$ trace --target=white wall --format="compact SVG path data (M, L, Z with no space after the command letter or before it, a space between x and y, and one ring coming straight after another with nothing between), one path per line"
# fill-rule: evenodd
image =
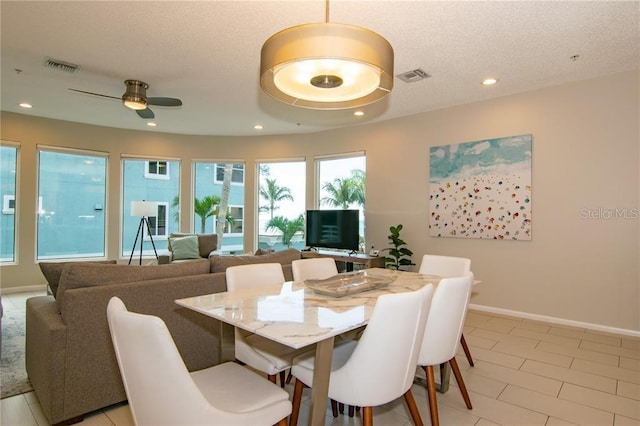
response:
M413 259L417 264L425 252L470 257L476 277L483 281L472 298L473 304L638 332L640 328L640 219L583 219L584 209L638 209L640 196L639 75L636 71L436 111L384 122L313 134L253 137L221 137L189 136L120 130L38 118L2 112L1 139L21 142L19 265L1 267L2 288L44 283L34 259L35 196L36 180L34 168L37 143L110 151L108 212L109 218L108 258L116 258L119 245L119 163L122 153L182 157L182 199L190 199L190 164L192 159L247 160L246 247L252 246L256 159L306 157L308 161L308 177L312 177L314 155L365 150L367 155L367 244L382 248L387 246L388 227L402 222L404 226L403 236L415 254ZM428 235L428 147L529 133L533 135L532 241L501 241L470 239L435 238ZM189 230L189 214L182 214L182 230Z

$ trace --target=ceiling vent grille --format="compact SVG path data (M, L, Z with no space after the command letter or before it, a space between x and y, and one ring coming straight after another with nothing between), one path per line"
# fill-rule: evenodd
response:
M399 79L407 83L417 82L418 81L432 77L420 68L414 70L399 74L396 75Z
M45 61L44 65L47 67L59 70L64 72L73 73L77 71L80 68L79 65L74 64L58 60L57 59L47 58Z

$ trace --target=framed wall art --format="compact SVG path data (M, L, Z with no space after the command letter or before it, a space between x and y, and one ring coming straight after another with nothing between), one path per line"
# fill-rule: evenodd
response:
M528 134L440 146L430 147L429 223L430 235L437 237L474 238L505 240L531 240L532 210L532 180L531 176L532 146L532 135Z

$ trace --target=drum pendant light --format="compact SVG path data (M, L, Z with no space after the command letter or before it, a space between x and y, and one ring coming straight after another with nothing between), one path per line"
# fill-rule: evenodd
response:
M329 1L326 0L326 14L324 23L305 24L285 29L271 36L263 45L261 52L261 68L260 83L263 91L277 100L294 106L312 109L331 110L360 107L380 100L392 90L394 53L391 45L385 38L370 30L357 26L333 23L329 23Z

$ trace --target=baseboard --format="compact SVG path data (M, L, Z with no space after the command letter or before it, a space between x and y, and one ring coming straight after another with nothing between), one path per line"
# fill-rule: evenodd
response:
M10 294L21 293L41 291L45 292L47 288L47 284L39 284L41 285L24 286L4 288L0 288L0 295L5 294Z
M562 325L582 328L590 330L628 336L635 337L640 337L640 330L630 330L596 324L582 322L559 318L511 310L482 305L473 304L469 304L469 309L484 312L503 315L532 320Z

